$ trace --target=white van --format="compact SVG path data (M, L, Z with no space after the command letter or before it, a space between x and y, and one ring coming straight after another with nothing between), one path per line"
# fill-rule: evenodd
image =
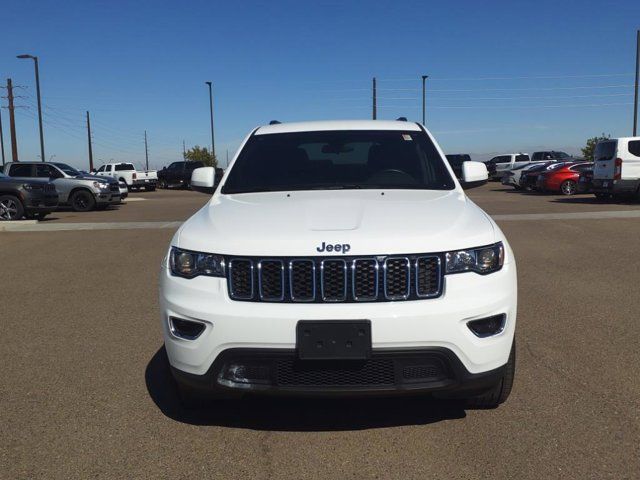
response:
M640 199L640 137L623 137L625 138L611 139L601 141L597 144L594 155L594 172L592 189L597 197L603 197L621 195L634 195Z

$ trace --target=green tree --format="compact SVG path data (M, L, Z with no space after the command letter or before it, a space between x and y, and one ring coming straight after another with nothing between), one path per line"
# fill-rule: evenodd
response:
M205 147L201 147L196 145L185 152L184 156L186 160L195 161L201 161L207 166L218 167L218 162L216 156Z
M596 145L599 141L606 140L610 139L610 134L606 134L602 133L602 135L598 137L593 137L588 139L585 147L581 149L583 157L590 162L594 162L594 153Z

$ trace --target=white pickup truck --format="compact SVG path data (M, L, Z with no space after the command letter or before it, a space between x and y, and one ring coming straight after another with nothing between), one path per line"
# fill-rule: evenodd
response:
M94 173L95 175L112 177L119 181L124 182L129 190L134 189L139 189L143 188L148 191L155 191L157 182L157 170L136 170L135 166L131 163L108 163L98 168Z

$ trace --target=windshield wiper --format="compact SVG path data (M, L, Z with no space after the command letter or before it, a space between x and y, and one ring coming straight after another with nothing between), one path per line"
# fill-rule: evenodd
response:
M311 186L307 189L312 190L338 190L357 189L361 189L364 187L359 184L343 184L339 185L329 185Z

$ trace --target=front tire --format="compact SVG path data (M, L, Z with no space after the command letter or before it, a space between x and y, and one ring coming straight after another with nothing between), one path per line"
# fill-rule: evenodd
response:
M562 194L568 196L573 195L576 193L577 183L571 180L566 180L561 184L560 189Z
M72 209L77 212L85 212L93 210L95 208L96 202L94 197L92 193L86 190L81 190L75 192L72 196L70 202Z
M24 213L24 208L20 200L16 197L12 195L2 195L0 198L0 221L12 221L19 220L23 217Z
M484 393L467 399L467 405L472 408L481 409L490 409L495 408L506 401L509 396L512 389L515 374L516 358L516 344L514 340L509 357L502 377L494 386Z

